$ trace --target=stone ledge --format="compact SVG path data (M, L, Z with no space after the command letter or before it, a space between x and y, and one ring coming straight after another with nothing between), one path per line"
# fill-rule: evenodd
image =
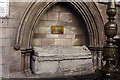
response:
M62 56L56 55L58 56L35 56L31 57L34 59L32 60L36 60L40 62L45 61L58 61L71 60L79 60L92 59L92 57L93 56L89 55L86 57L87 56L82 56L82 57L78 55L79 56L70 56L72 57L68 56L70 57L66 56Z

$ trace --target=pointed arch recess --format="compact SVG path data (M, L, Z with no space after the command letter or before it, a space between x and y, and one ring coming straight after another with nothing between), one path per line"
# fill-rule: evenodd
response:
M17 32L16 40L15 45L15 49L18 50L21 48L31 48L32 46L31 42L33 33L33 29L35 26L37 20L52 6L58 2L31 2L28 7L21 20L20 25ZM104 27L103 29L104 24L102 18L98 9L94 2L79 2L69 1L70 4L76 8L76 9L82 16L84 20L86 25L87 25L87 28L89 36L89 41L90 39L89 46L91 47L95 47L102 46L104 41L103 37L104 35Z

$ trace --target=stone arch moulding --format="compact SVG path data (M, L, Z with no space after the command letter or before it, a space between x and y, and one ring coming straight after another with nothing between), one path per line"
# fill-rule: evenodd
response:
M33 33L33 29L35 26L36 21L40 18L42 14L43 14L52 6L58 2L31 2L28 7L21 20L21 21L17 34L16 38L15 47L13 47L17 50L19 50L21 48L31 48L32 46L31 42ZM85 2L80 2L68 1L71 5L75 7L76 9L82 16L84 20L86 25L87 25L87 28L89 36L89 41L90 39L89 46L91 47L95 47L102 46L103 44L104 39L103 38L104 34L103 33L104 27L103 29L104 24L102 18L98 9L94 2L89 2L83 3Z

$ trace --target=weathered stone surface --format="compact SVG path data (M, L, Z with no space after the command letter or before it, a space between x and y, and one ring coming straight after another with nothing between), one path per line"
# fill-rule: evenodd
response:
M11 77L9 76L10 74L10 68L8 64L3 64L2 67L2 77L7 78Z
M57 12L49 12L48 15L48 20L58 20L58 17L59 13Z
M59 38L59 34L47 34L46 37L49 38Z
M55 21L51 20L45 20L44 22L42 21L39 26L40 27L51 27L53 25L58 25L58 21L54 20ZM42 24L42 22L43 22L43 23Z
M2 52L0 52L0 66L2 63Z
M47 20L48 18L48 13L45 13L45 14L41 16L41 20Z
M18 22L19 21L22 15L24 10L26 9L24 7L24 9L20 7L10 7L10 16L9 14L10 18L17 20L18 18ZM19 14L18 15L18 13L19 13ZM17 14L17 15L16 16L16 14Z
M72 40L70 39L65 38L67 39L55 39L55 45L72 45L71 42L72 44Z
M54 74L54 77L56 76L55 74L57 74L57 76L64 75L82 75L89 74L93 72L94 72L93 67L92 61L92 57L91 53L88 49L87 47L83 46L82 47L78 46L42 46L40 47L35 47L34 49L37 54L36 55L38 56L33 56L33 63L32 68L33 66L33 72L36 74L40 74L38 75L45 74L47 77L47 75L51 76L50 75Z
M80 39L78 38L74 38L76 39L72 39L72 45L77 46L81 45L81 46L85 44L85 42L84 38Z
M64 30L64 34L71 34L71 28L65 28Z
M34 31L34 35L39 33L39 27L35 27Z
M52 55L52 56L56 56L60 57L58 56L62 57L66 56L67 58L67 56L69 57L73 57L77 56L75 57L79 56L77 57L81 56L79 57L83 56L81 57L86 56L87 58L89 54L91 57L91 52L89 50L86 46L40 46L38 47L34 47L35 52L37 52L39 56L48 56L48 57Z
M54 45L54 39L50 39L44 38L42 40L42 44L40 45L44 46L47 46Z
M34 73L37 74L55 74L56 71L57 73L58 67L58 62L56 61L50 61L42 62L38 62L36 61L34 65L37 65L33 67L36 67L34 69Z
M0 19L0 27L8 27L8 19Z
M46 12L46 13L42 15L38 21L36 23L34 31L34 35L33 38L38 38L40 39L41 37L42 43L40 44L45 45L50 45L48 46L53 45L81 45L85 44L85 37L82 36L85 36L86 36L83 28L82 26L84 26L83 24L81 25L80 23L81 19L78 20L78 16L73 14L69 8L65 7L61 6L63 5L57 5L57 4L53 6L47 11ZM62 25L64 28L64 33L62 34L51 34L51 26L54 25ZM79 38L79 41L75 39L77 34L78 36L80 34L81 36L76 38ZM33 42L33 45L37 45L37 43L34 44ZM46 38L46 40L42 40L45 38ZM81 42L81 38L82 40L84 42ZM51 38L52 40L52 41L50 40ZM39 43L38 46L40 46Z
M12 19L8 20L8 27L11 28L18 28L19 26L20 20L19 19L15 20L17 19Z
M0 46L2 46L2 41L4 40L0 39L0 44L1 42Z
M0 63L0 80L2 76L2 65Z
M61 60L60 65L64 73L64 75L84 75L89 74L93 72L92 59L84 59L82 60L68 60L62 61Z
M63 11L63 10L62 6L58 5L54 5L56 6L52 7L52 11L59 12L59 11Z
M40 46L41 45L41 41L43 41L39 38L34 38L33 41L34 46Z
M11 39L2 39L2 46L10 46L11 44Z
M50 27L39 27L39 33L46 33L47 34L51 33Z
M16 72L20 72L21 70L21 65L17 60L16 62L18 63L14 63L10 65L10 71L11 73ZM15 61L14 60L14 62L15 62Z
M70 13L60 13L60 21L68 22L72 22L72 14Z

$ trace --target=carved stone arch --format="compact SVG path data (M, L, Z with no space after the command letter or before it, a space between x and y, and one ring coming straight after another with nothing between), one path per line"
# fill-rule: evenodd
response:
M32 2L28 7L22 18L21 23L19 27L16 39L15 49L26 48L30 48L31 46L31 41L33 33L33 28L36 26L34 26L36 22L41 16L42 15L52 6L57 3L55 2ZM74 6L83 18L85 22L86 26L87 24L87 28L89 35L89 39L90 41L89 46L101 46L103 43L103 21L99 11L95 4L96 3L91 2L89 3L85 2L87 3L81 2L83 3L79 2L68 2L73 6Z

